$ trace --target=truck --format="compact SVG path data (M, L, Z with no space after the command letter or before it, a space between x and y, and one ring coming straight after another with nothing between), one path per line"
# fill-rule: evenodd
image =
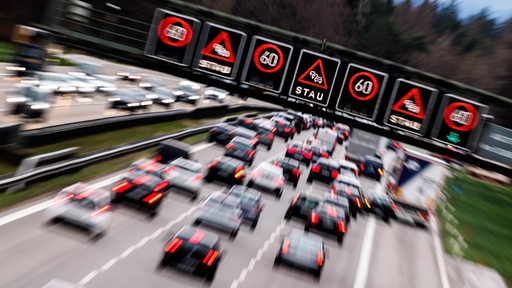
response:
M435 204L449 172L449 163L432 155L427 151L421 151L416 148L411 148L403 147L403 149L398 149L394 150L394 161L389 162L394 164L387 169L386 175L384 179L384 190L390 196L396 207L396 211L397 220L413 223L420 227L429 228L430 211L435 208Z
M380 152L385 144L387 140L386 138L381 136L358 129L353 129L353 130L349 139L348 146L346 147L345 158L348 160L357 164L362 163L367 155L370 156L376 156L380 159Z

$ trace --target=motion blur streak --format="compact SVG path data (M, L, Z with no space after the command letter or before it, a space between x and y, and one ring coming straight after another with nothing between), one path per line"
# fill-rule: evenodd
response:
M360 260L358 264L356 277L353 288L363 288L366 286L367 276L369 268L371 254L372 252L373 242L376 226L375 218L371 217L370 216L366 227L365 234L361 250L361 253L359 258Z

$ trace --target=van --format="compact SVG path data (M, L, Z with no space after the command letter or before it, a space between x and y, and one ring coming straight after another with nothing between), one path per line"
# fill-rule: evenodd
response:
M170 139L161 143L157 149L157 156L158 162L166 164L176 159L181 157L186 159L190 159L191 149L190 145L180 141L172 139Z

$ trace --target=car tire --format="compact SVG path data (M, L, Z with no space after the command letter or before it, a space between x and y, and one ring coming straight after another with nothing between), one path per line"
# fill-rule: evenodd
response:
M207 174L205 178L204 178L206 182L212 182L213 180L212 176L209 174Z
M280 199L282 195L283 191L282 193L282 190L278 190L280 191L277 191L275 197L278 199Z
M389 216L382 216L382 219L385 223L390 224L390 220Z
M149 217L152 219L154 219L158 214L158 212L155 208L153 211L152 209L149 213Z
M296 188L297 188L298 184L298 181L296 181L293 183L293 187Z
M250 188L254 186L254 182L252 181L248 181L247 186L248 187Z
M258 223L258 220L257 220L255 221L254 221L251 223L250 230L254 231Z
M215 140L211 137L208 137L208 142L211 143Z
M233 231L232 231L229 236L230 239L233 240L235 239L238 233L238 229L237 229Z
M321 277L321 270L319 269L313 272L313 276L317 282L318 281L319 281Z
M304 227L304 231L309 232L310 230L310 226L307 222Z
M310 174L307 179L308 184L309 183L312 183L313 181L313 179Z
M266 149L268 151L270 151L272 147L272 145L268 145Z
M198 197L198 193L193 193L191 199L191 201L196 201Z
M201 224L201 220L196 219L192 224L192 225L196 227L200 225Z
M273 267L278 268L281 263L280 257L278 256L277 255L274 261Z
M290 221L292 217L292 212L288 210L287 210L284 216L284 220L285 219L288 221Z
M338 235L337 236L337 241L339 245L342 245L343 244L344 236L345 235L340 234Z
M215 271L211 271L213 272L208 273L206 277L205 278L206 282L210 283L213 282L213 281L215 277L216 272Z
M285 142L288 142L289 141L289 137L286 137L285 140Z

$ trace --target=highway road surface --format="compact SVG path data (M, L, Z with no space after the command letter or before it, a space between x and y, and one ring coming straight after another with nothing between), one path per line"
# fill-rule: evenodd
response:
M171 269L158 270L157 265L162 255L163 247L170 236L181 227L192 223L197 205L212 192L230 188L218 182L205 184L197 201L193 202L186 195L173 192L163 201L160 214L154 219L148 218L146 213L123 206L116 207L110 229L104 237L94 242L86 232L65 225L44 223L42 208L48 206L53 193L32 202L18 206L0 213L0 287L18 288L41 287L51 282L62 281L72 283L73 287L206 287L206 283L202 279ZM286 287L421 288L443 287L432 231L393 221L387 224L372 216L360 216L350 223L343 245L339 246L334 238L323 234L327 251L324 270L319 281L300 270L292 269L282 265L276 269L272 266L281 238L293 229L303 230L303 223L293 219L289 222L283 221L285 210L298 191L306 191L320 195L328 190L328 186L317 182L309 185L306 180L309 169L303 164L301 178L297 189L287 183L281 200L263 192L264 207L257 227L253 232L244 224L235 240L230 240L226 234L219 233L225 253L211 287L231 288L242 287ZM223 145L203 143L196 146L193 158L205 164L223 153ZM269 152L259 147L253 168L259 163L284 155L286 145L280 137ZM105 175L89 183L109 189L119 174ZM364 191L380 184L368 178L361 178ZM295 136L295 140L302 140L313 134L312 129ZM344 146L338 146L333 157L340 160L343 156Z

